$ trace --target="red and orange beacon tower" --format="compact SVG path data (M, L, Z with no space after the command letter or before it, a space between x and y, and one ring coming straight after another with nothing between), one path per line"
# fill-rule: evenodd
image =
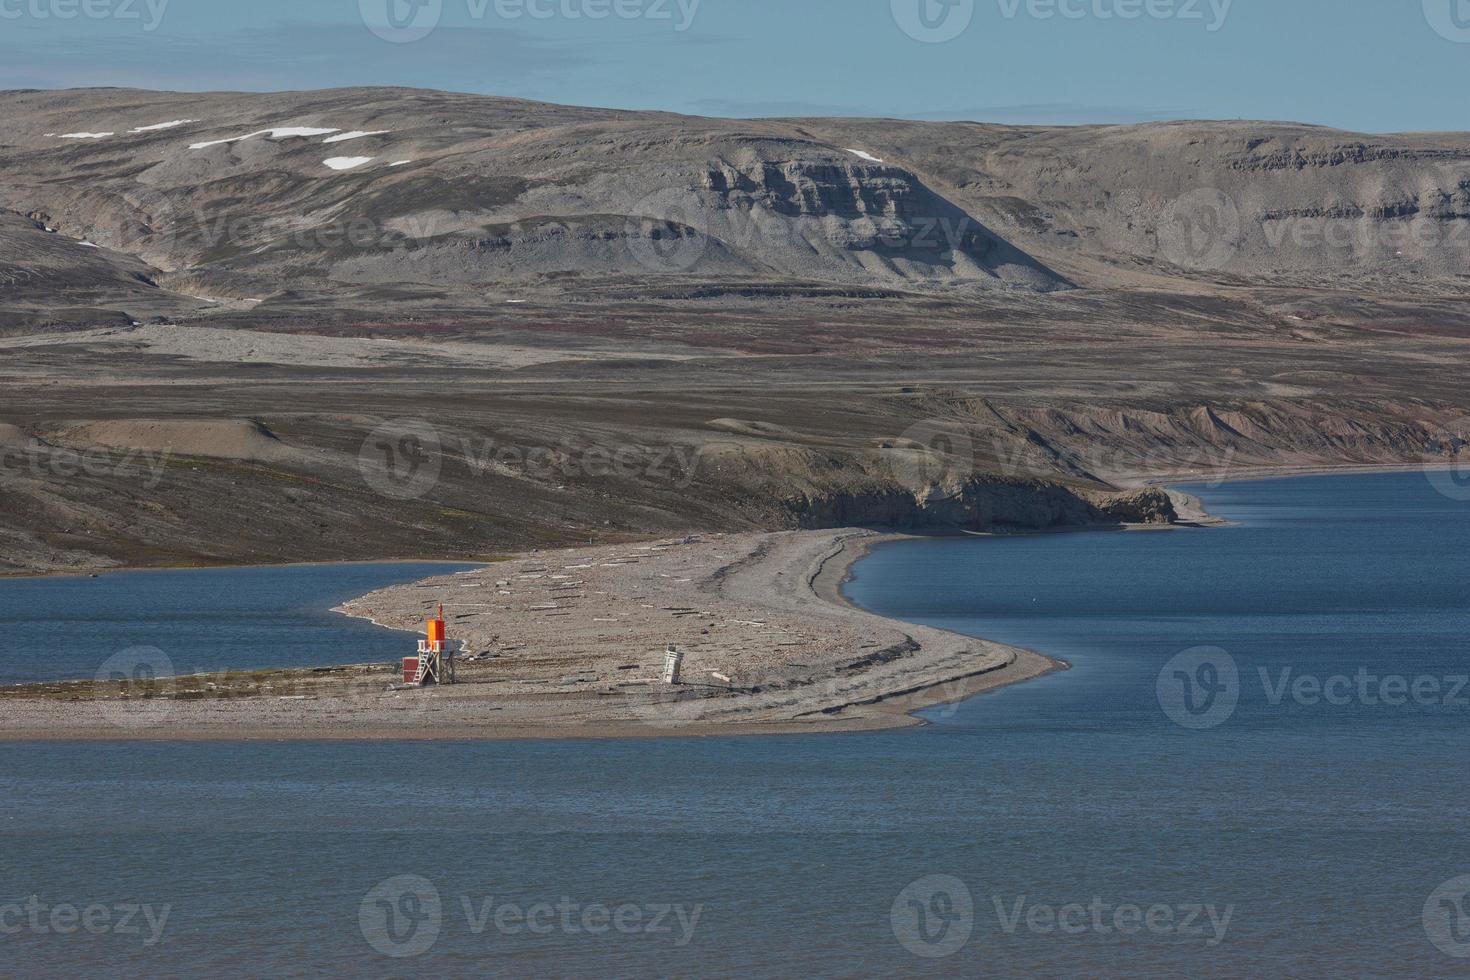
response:
M418 641L418 656L403 658L403 684L419 687L455 683L454 645L447 639L447 626L441 602L435 617L428 620L426 626L426 639Z

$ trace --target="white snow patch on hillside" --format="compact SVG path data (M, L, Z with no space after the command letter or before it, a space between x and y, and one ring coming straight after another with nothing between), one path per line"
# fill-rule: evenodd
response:
M372 161L375 158L369 157L333 157L324 161L324 164L331 169L340 171L352 169L363 165Z
M59 138L66 139L97 139L109 137L116 135L112 132L79 132L75 133L62 134Z
M279 127L250 133L237 137L191 144L190 149L196 150L245 140L258 136L266 135L273 139L282 139L294 137L305 137L322 136L337 132L337 128L291 127Z
M79 246L91 248L99 248L98 244L88 241L84 240L77 243Z
M885 161L865 151L849 148L845 151L867 161L877 163L884 163Z
M325 144L329 144L356 139L368 136L387 134L392 131L348 131L331 136L321 141Z
M415 161L411 160L401 160L397 161L394 161L389 164L390 167L397 167L409 164Z
M139 133L165 130L199 121L192 119L182 119L167 122L144 126L137 127L129 131L131 133Z

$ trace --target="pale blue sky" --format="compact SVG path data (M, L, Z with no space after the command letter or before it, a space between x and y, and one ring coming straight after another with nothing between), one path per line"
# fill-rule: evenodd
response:
M1470 0L418 0L442 3L434 31L416 41L392 44L371 32L363 19L382 24L382 0L0 0L0 88L129 85L173 89L280 89L387 83L480 92L568 103L724 115L872 115L1056 123L1192 118L1290 119L1368 131L1470 129ZM970 3L970 25L942 44L915 40L899 23L915 24L921 3L939 33L956 32ZM611 13L606 19L569 18L566 11Z

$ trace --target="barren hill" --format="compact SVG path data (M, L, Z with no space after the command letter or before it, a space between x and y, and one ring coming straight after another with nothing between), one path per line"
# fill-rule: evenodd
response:
M629 284L705 283L800 297L821 285L962 297L996 289L1045 292L1072 287L1190 289L1198 281L1355 288L1369 282L1425 292L1464 289L1470 248L1470 141L1460 135L1365 136L1285 123L1192 123L1056 128L844 119L731 120L565 107L489 97L397 89L356 89L297 93L188 95L117 90L6 93L0 207L14 213L0 228L9 278L77 280L56 305L116 306L119 313L198 313L212 301L259 301L266 309L333 305L384 311L422 307L424 287L465 308L551 287L568 295L599 294ZM28 264L9 253L40 250L31 235L49 228L59 241ZM149 297L135 291L141 261L160 290ZM103 246L92 256L62 246L79 240Z
M1470 329L1470 138L1457 134L1360 135L1295 124L1239 122L1060 128L864 119L717 120L401 89L276 93L6 92L0 160L0 569L296 559L481 556L497 550L707 529L886 524L982 528L1168 518L1168 502L1127 488L1161 474L1464 461L1470 402L1461 371Z

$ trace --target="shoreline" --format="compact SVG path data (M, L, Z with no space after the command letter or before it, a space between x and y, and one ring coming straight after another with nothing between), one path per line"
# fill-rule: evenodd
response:
M551 563L565 561L567 571L637 565L651 553L687 548L684 564L700 565L662 598L688 604L657 609L639 596L553 585L596 592L619 616L590 617L592 622L638 623L647 638L593 636L582 656L563 649L546 664L512 664L527 646L476 633L475 613L452 616L451 635L466 638L474 655L461 666L466 684L424 691L386 693L397 665L370 664L171 678L138 698L87 680L0 687L0 742L29 740L372 741L688 737L875 731L925 725L914 713L1070 667L1040 652L878 616L854 604L841 591L859 561L881 544L931 535L864 528L734 535L691 535L680 541L595 546L502 558L492 563L430 562L467 567L449 575L382 589L332 610L408 634L418 634L426 605L416 593L434 589L452 609L466 608L464 591L479 587L477 606L507 605L488 618L495 627L523 628L537 650L576 646L568 626L531 622L543 616L572 617L557 601L516 609L492 595L515 596L509 586L546 578ZM738 604L750 618L729 621L763 628L774 613L785 633L816 632L798 659L771 655L769 639L753 644L762 652L745 663L727 648L694 650L685 674L725 678L671 689L658 682L664 639L679 629L659 614L703 620L717 614L697 606ZM1190 495L1171 489L1180 517L1175 525L1151 527L1079 527L1018 534L1227 526ZM1421 466L1245 472L1240 481L1414 470ZM282 711L324 701L338 711ZM645 578L632 592L649 592L666 584ZM452 581L473 576L495 579L494 586ZM423 711L385 705L407 699ZM538 675L569 670L560 683ZM515 573L534 564L541 574ZM134 723L156 715L159 723Z
M540 574L506 566L600 565L614 583L631 566L650 565L621 595L605 597L600 613L615 607L645 634L685 634L686 683L675 689L655 682L663 645L629 639L581 659L558 651L514 665L518 645L499 640L499 651L464 661L459 686L388 693L394 667L371 665L162 678L146 691L129 691L88 681L28 685L0 690L0 741L379 741L693 737L862 732L924 725L913 713L1066 668L1066 664L1042 654L878 616L849 603L839 590L854 565L876 544L902 536L862 529L728 536L701 536L640 546L545 553L427 580L380 590L337 610L415 634L427 590L453 610L473 608L455 592L484 600L487 582L458 581L517 572L522 581ZM570 617L533 603L486 616L500 635L517 619L532 640L548 634L540 616ZM699 613L627 600L651 598L670 568L691 571L688 591L677 587L660 598L698 595ZM470 613L459 613L451 634L484 646ZM699 642L722 619L730 625L720 643ZM614 561L588 563L596 550L625 553ZM748 654L737 658L729 650L743 643Z
M8 572L0 571L0 581L28 581L101 578L108 575L250 569L259 570L378 565L459 565L481 567L504 559L503 555L480 560L466 559L404 558L307 561L299 562L270 562L259 564L191 564L164 566L130 566L96 567L78 571Z
M1444 472L1470 468L1470 462L1428 462L1424 463L1353 463L1334 466L1311 464L1304 466L1272 466L1244 467L1230 471L1223 478L1219 471L1170 471L1143 476L1120 478L1118 485L1134 487L1173 487L1180 484L1193 485L1221 486L1229 484L1325 476L1341 476L1423 472Z

